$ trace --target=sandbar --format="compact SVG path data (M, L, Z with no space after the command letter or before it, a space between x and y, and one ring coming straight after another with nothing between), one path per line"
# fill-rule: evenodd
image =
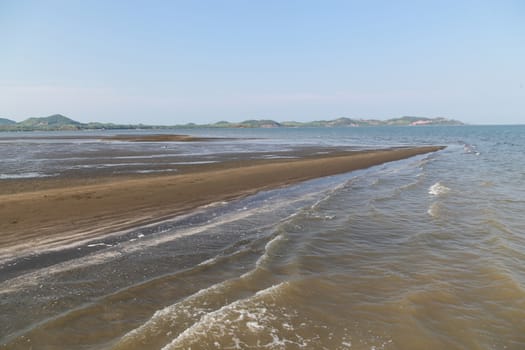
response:
M52 185L39 187L37 181L14 193L0 191L0 262L41 250L56 249L63 245L94 238L173 217L211 203L231 200L265 190L316 178L344 173L443 149L440 145L367 151L344 151L321 154L303 155L297 159L284 159L229 161L192 167L177 175L124 177L94 179L88 182L55 180Z

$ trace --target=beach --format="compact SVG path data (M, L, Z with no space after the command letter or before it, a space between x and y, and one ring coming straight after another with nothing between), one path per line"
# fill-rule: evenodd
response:
M17 256L74 244L169 218L215 202L227 201L265 190L320 177L339 174L442 149L436 146L367 151L340 152L334 151L327 154L303 154L297 159L247 160L223 161L211 164L204 164L185 167L181 173L175 175L151 176L96 177L68 179L38 180L11 182L9 188L17 188L16 192L0 191L0 215L3 219L0 223L0 261L11 259Z
M0 167L0 349L210 349L214 348L321 349L522 349L525 343L523 321L525 317L524 221L519 213L523 212L523 127L433 127L321 128L176 130L161 136L159 131L127 131L124 137L109 132L3 133L0 137L3 158Z

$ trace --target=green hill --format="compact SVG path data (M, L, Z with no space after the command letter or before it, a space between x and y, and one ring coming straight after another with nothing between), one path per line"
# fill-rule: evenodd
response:
M282 126L277 122L272 120L247 120L237 124L236 127L253 128L271 128L278 127Z
M281 126L292 127L356 127L379 126L406 126L429 125L463 125L463 123L455 120L443 118L442 117L434 118L405 116L400 118L394 118L386 120L368 119L359 119L342 117L334 120L322 120L302 123L298 122L283 122Z
M203 125L192 124L194 123L184 125L180 125L180 127L189 127L193 128L198 127L221 128L270 128L281 127L282 125L276 121L270 120L246 120L239 123L224 121L220 121L215 123Z
M47 117L35 118L30 118L23 121L17 124L23 127L40 127L44 128L48 127L51 128L58 127L75 126L79 126L83 124L78 122L59 114L55 114Z
M115 130L130 129L162 129L185 128L268 128L291 127L356 127L379 126L409 126L432 125L460 125L464 124L458 121L440 117L438 118L432 118L407 116L387 120L367 119L357 119L344 117L332 120L323 120L308 122L299 122L291 121L279 123L273 120L262 119L260 120L248 120L234 123L226 121L220 121L215 123L202 125L191 123L180 125L163 126L138 124L139 125L125 124L102 123L98 122L82 123L59 114L55 114L47 117L35 118L30 118L18 123L8 119L0 118L0 131L50 131L67 130L71 131L76 130L98 130L111 129Z
M16 121L15 121L8 119L4 118L0 118L0 125L11 125L16 124Z
M389 119L386 122L387 125L413 125L411 126L420 125L462 125L463 123L458 121L441 117L433 118L420 117L412 116L404 116L400 118Z
M71 119L59 114L55 114L47 117L29 118L21 122L16 122L5 119L8 123L2 123L0 120L0 131L44 131L67 130L75 130L86 129L87 125Z

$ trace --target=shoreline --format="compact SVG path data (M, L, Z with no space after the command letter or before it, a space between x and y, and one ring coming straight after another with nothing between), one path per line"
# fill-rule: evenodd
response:
M229 201L263 191L317 178L344 173L443 149L440 145L425 147L399 148L381 150L340 152L318 155L308 155L295 159L228 161L191 167L179 174L158 176L144 176L91 180L87 184L80 181L56 181L54 186L40 188L29 183L30 190L0 195L0 215L3 219L0 223L0 262L14 259L20 256L53 249L83 241L91 240L163 220L186 213L208 204L221 201Z

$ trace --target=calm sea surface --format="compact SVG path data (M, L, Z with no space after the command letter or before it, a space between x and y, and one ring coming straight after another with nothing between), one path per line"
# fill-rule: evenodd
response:
M244 139L201 143L145 143L105 142L94 139L41 139L13 134L0 134L0 185L5 186L11 179L86 174L93 170L110 173L175 172L181 164L219 161L225 156L259 158L288 157L289 151L315 146L355 149L411 145L447 145L445 150L346 174L314 180L227 203L216 203L181 217L134 230L118 241L98 240L75 248L80 254L47 255L20 257L0 263L0 349L411 349L525 349L525 126L465 126L457 127L419 127L241 130L179 130L200 136L236 137Z

